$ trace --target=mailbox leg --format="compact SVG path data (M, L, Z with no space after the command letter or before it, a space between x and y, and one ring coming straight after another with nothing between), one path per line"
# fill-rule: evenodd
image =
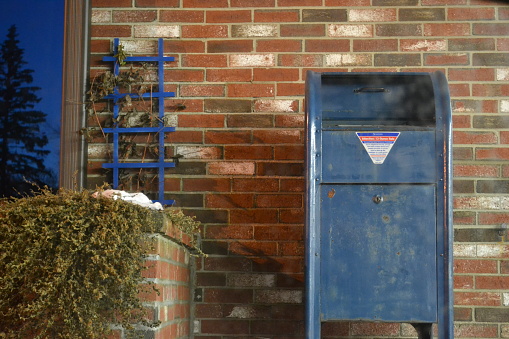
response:
M418 339L433 339L432 327L432 323L412 323L411 325L414 327L418 335Z

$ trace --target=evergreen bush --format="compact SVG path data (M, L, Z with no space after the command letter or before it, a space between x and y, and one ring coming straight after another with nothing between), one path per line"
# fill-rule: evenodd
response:
M146 258L151 249L150 236L161 227L161 213L166 214L170 220L174 219L176 225L182 224L188 233L197 231L198 223L180 213L156 212L128 202L100 197L94 199L89 191L80 192L61 190L55 194L46 189L32 196L15 199L4 199L0 201L0 338L83 338L90 339L106 337L113 325L133 329L133 325L157 326L153 319L149 319L139 294L149 295L155 288L142 277L142 272L146 268Z

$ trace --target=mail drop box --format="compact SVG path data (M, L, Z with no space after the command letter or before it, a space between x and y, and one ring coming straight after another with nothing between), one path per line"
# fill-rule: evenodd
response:
M341 320L411 323L415 328L420 338L431 338L433 323L439 338L453 339L451 165L451 110L447 82L443 73L319 73L308 71L306 82L307 155L306 263L306 331L308 339L319 339L321 322Z

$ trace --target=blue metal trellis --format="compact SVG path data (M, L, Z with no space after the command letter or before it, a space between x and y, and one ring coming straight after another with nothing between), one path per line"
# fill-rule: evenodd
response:
M153 168L158 169L158 197L157 201L165 205L172 205L175 200L168 200L164 199L164 170L167 168L175 167L175 162L165 162L165 150L164 143L165 133L175 131L175 127L164 127L164 98L176 96L174 92L164 92L164 62L169 62L174 61L174 57L165 57L163 39L159 39L158 44L158 55L153 57L138 57L130 56L125 58L123 62L152 62L157 63L158 71L158 92L144 93L140 95L131 93L120 93L116 87L114 93L104 97L107 99L112 99L114 104L113 117L115 122L113 128L104 128L103 132L113 134L113 159L112 163L105 163L101 166L113 169L113 187L117 188L119 184L119 169L148 168ZM132 98L158 98L158 127L118 127L118 120L120 108L118 101L128 95ZM156 133L158 136L158 161L146 163L122 162L119 161L119 133ZM107 61L114 62L114 75L118 77L120 69L118 57L103 57L103 61ZM119 47L119 40L117 37L114 41L114 55L118 55Z

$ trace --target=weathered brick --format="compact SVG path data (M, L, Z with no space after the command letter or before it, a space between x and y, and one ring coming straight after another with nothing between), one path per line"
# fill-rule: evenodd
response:
M383 52L398 51L398 39L363 39L361 40L353 40L353 52Z
M509 35L509 24L505 23L474 23L473 26L472 30L474 35L500 36L505 36Z
M455 145L466 144L496 144L498 141L497 135L493 132L474 132L458 131L453 132L454 141Z
M454 233L454 237L455 241L460 242L500 242L501 238L497 230L475 229L456 229Z
M196 97L194 96L203 97L220 97L224 96L225 91L223 85L181 85L179 93L181 97Z
M509 116L474 116L473 121L473 128L494 129L502 129L509 128Z
M299 106L297 101L293 100L284 100L280 99L276 100L263 99L259 99L254 102L254 112L298 112Z
M255 175L255 166L254 162L210 162L208 165L208 170L210 174L221 175Z
M399 10L399 21L416 21L420 22L425 21L445 21L445 10L441 8L423 8L411 9L403 8Z
M297 130L286 130L273 129L269 130L257 130L253 131L253 139L254 143L273 144L299 144L302 142L302 138L301 131Z
M498 330L497 326L481 324L459 324L455 326L454 331L454 335L460 338L464 337L469 338L496 338L498 334Z
M134 37L139 38L149 38L153 37L160 38L171 38L180 37L180 27L176 25L156 25L158 26L152 25L135 25L134 28Z
M132 0L93 0L92 2L92 6L93 8L100 7L104 8L107 7L131 7L132 3Z
M254 274L242 274L239 273L235 274L228 274L228 285L236 287L275 287L275 280L276 278L274 274L264 274L260 273Z
M353 322L351 325L351 334L355 336L373 336L388 335L393 336L399 334L400 325L396 323L373 323Z
M473 66L509 66L509 55L506 53L474 53L472 58Z
M455 292L454 297L455 305L459 305L482 306L499 306L501 303L501 298L500 293L480 292ZM483 277L478 277L475 279L482 278Z
M321 55L311 54L312 55L306 54L280 54L278 57L278 66L289 67L319 67L323 66L323 59Z
M372 25L354 24L332 24L328 26L328 35L331 37L373 37L373 32L374 30Z
M480 308L476 310L475 316L475 320L479 322L496 322L505 323L509 322L509 312L504 308Z
M495 8L467 8L463 7L461 8L447 8L447 17L449 21L468 21L489 20L495 20Z
M401 51L407 52L424 51L443 51L447 50L447 41L443 39L434 40L432 39L400 39L400 47Z
M325 65L329 67L348 66L372 66L372 56L369 54L354 54L346 53L344 54L329 54L325 56Z
M120 11L116 10L118 11L113 11L112 16L113 22L119 23L126 22L124 23L139 22L152 22L156 20L157 16L157 12L154 10L124 10Z
M277 30L277 26L273 24L253 24L249 25L232 25L232 37L276 37L278 32Z
M477 182L477 192L480 193L489 193L504 194L508 194L509 192L509 180L481 180ZM509 148L507 153L509 154Z
M396 9L350 9L348 12L348 21L353 22L389 22L397 20L397 14Z
M112 22L112 14L111 10L92 10L91 13L91 23L95 24L98 23L108 23Z
M263 304L279 304L281 303L286 304L288 303L293 304L298 304L302 302L302 291L298 290L270 290L264 289L266 290L260 290L256 291L255 296L255 302Z
M227 55L221 55L199 54L190 54L188 55L182 55L182 66L185 67L227 67Z
M325 6L330 6L335 7L333 6L348 7L367 6L371 6L370 0L325 0Z
M495 39L491 38L461 38L459 39L449 39L448 42L450 51L474 51L491 50L495 50Z
M325 9L302 9L302 22L343 22L347 21L347 10L343 9L329 9L323 8Z
M298 10L254 10L254 22L268 22L272 23L277 22L298 22L300 17Z
M375 27L377 36L393 37L396 36L422 36L423 32L420 24L377 24Z
M229 63L230 67L271 67L275 66L275 58L274 54L233 54L229 56Z

